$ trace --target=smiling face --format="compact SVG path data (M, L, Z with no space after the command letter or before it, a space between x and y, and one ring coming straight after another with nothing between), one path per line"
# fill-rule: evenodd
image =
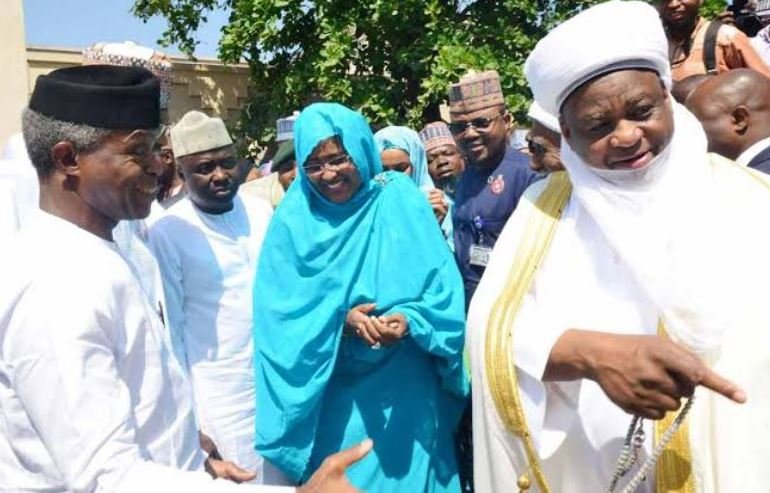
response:
M451 120L453 124L481 121L488 122L488 126L481 128L476 128L472 126L467 127L464 131L454 134L455 139L464 151L471 164L486 168L496 167L502 159L506 151L511 130L512 118L510 114L506 112L504 106L496 106L466 113L451 113Z
M202 211L213 214L221 214L232 209L234 200L241 182L241 173L231 145L221 148L177 158L191 201Z
M161 174L165 168L155 148L158 131L136 130L136 131L113 131L98 148L90 152L76 154L78 169L77 193L88 206L90 211L107 219L107 223L116 223L121 220L146 218L149 214L151 205L159 189Z
M320 142L309 156L303 166L309 180L316 190L328 200L337 204L345 203L352 198L361 186L361 178L357 169L350 159L344 159L347 154L337 137L333 137Z
M584 84L569 96L562 107L562 134L576 153L590 166L605 169L637 169L646 166L666 147L672 137L674 126L668 92L662 84L657 74L651 71L631 69L613 72L599 77Z

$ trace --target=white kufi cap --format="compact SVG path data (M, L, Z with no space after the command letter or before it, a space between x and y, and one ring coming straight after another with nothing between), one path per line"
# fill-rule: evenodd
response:
M174 156L179 157L203 152L231 145L233 142L222 119L209 116L199 111L190 111L184 115L180 121L172 127L170 134Z
M667 87L671 87L671 74L668 56L668 44L659 15L655 8L641 1L623 1L613 0L585 10L555 28L539 42L526 61L524 69L526 77L537 101L547 113L558 116L563 103L572 92L584 83L600 75L621 69L644 68L656 71Z
M533 101L528 111L528 117L532 120L536 121L552 131L560 134L561 130L558 118L552 114L544 110L540 104L536 101Z

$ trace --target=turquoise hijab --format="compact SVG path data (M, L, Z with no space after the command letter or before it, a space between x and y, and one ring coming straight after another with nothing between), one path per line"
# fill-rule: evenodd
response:
M389 437L399 439L392 431L375 438L376 430L364 428L366 413L355 411L330 412L343 398L365 399L385 386L397 389L410 379L419 379L420 393L434 381L438 393L464 398L468 389L462 362L464 335L464 296L461 278L425 197L405 174L383 173L378 150L366 120L358 113L335 103L315 103L304 110L296 120L294 132L299 175L275 212L262 247L254 289L254 329L257 400L256 446L259 453L295 480L306 480L327 449L341 448L372 435L376 450L363 462L382 460L386 454L399 461L398 454L387 449ZM361 174L361 187L347 203L335 204L324 198L310 182L302 167L319 142L336 136ZM377 302L376 316L402 312L409 320L409 335L399 344L372 351L360 338L342 336L347 311L357 304ZM405 398L408 419L438 420L442 412L423 415L407 406L428 409L417 395ZM344 429L344 437L328 438L329 429ZM430 373L425 377L419 377L423 367ZM319 425L324 412L331 414ZM441 400L444 409L454 408Z
M388 126L377 132L374 136L380 152L389 149L398 149L408 154L413 168L412 173L412 179L419 189L428 190L435 188L433 181L429 173L425 149L419 134L410 128L401 126Z
M396 126L389 126L378 131L374 136L380 152L387 149L400 149L408 154L413 167L412 179L418 187L425 192L436 188L430 175L427 162L427 157L423 142L418 133L408 127ZM454 252L454 240L452 215L453 203L450 197L446 196L449 203L449 212L441 224L441 228L451 251Z

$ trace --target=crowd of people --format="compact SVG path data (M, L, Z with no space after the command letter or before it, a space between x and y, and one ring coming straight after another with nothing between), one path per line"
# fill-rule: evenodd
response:
M396 125L375 129L357 110L332 102L316 102L277 122L277 150L262 168L240 158L224 121L196 110L168 123L173 70L164 54L129 43L98 43L84 50L84 64L39 76L22 119L23 132L7 144L0 172L0 491L92 492L235 491L322 493L382 492L767 492L770 418L770 311L765 300L770 277L770 232L761 225L770 210L770 74L758 44L725 19L710 21L700 15L701 0L608 1L578 13L549 32L530 53L523 70L533 95L525 150L511 144L515 126L497 71L471 71L448 88L448 121L427 122L421 130Z

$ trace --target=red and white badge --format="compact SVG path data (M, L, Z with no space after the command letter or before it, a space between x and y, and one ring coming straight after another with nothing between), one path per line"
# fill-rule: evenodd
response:
M499 174L494 177L490 177L490 189L493 194L499 195L503 192L505 188L505 183L503 174Z

